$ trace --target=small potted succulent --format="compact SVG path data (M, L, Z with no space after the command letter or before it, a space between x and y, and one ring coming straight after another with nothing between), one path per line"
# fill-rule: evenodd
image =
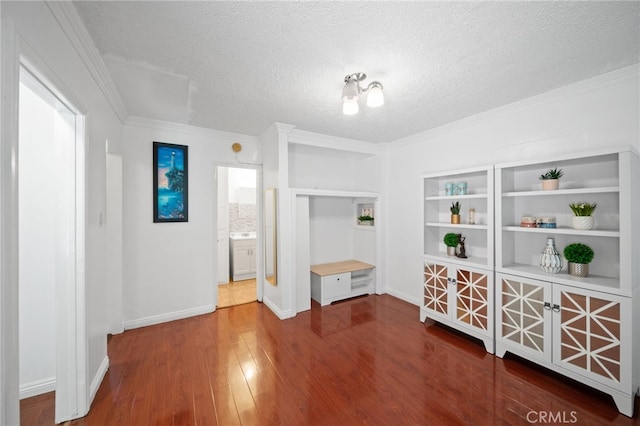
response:
M447 255L451 256L455 256L456 254L456 249L460 241L461 234L450 233L446 233L443 240L447 248Z
M461 207L460 203L456 201L456 202L452 204L450 208L451 214L451 223L454 224L460 224L460 211Z
M572 228L580 230L588 230L594 228L594 220L593 213L597 206L597 203L591 203L582 202L578 203L573 203L569 205L574 215L572 218Z
M545 173L540 176L540 178L542 181L542 190L557 190L559 187L559 180L563 175L562 169L554 168L555 169L550 169Z
M593 260L594 252L589 246L581 243L572 243L565 247L563 253L568 262L568 271L570 275L581 277L585 277L588 276L588 264Z

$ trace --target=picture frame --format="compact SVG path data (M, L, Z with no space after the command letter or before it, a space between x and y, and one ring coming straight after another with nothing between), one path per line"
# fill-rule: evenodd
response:
M188 146L153 141L153 223L176 222L188 222Z

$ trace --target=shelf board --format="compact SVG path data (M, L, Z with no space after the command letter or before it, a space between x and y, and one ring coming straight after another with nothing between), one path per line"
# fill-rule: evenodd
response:
M610 187L605 187L583 188L569 189L547 190L522 191L508 192L501 193L503 197L513 197L542 196L565 195L578 195L585 194L608 193L616 193L620 191L619 186L614 186Z
M481 194L477 194L455 195L445 195L429 196L425 197L426 202L427 201L452 200L463 199L486 199L488 194L485 193Z
M458 258L453 256L449 256L444 253L430 254L425 254L424 257L437 262L445 262L458 265L470 267L474 267L484 269L492 269L492 266L487 266L487 258L481 257L470 256L465 259Z
M617 277L609 277L594 275L591 274L587 277L577 277L570 275L564 270L556 274L545 273L538 265L514 264L511 264L496 268L496 272L526 277L542 281L557 283L576 287L598 291L605 291L613 294L628 295L620 290L620 279Z
M616 238L620 237L620 232L616 230L578 230L571 228L562 227L554 228L528 228L519 226L515 226L503 226L503 231L546 234L557 235L561 234L566 235L579 235L584 236L607 237L611 237Z
M457 228L472 229L485 230L487 229L487 225L471 224L453 224L446 222L428 222L424 225L430 227L444 227Z

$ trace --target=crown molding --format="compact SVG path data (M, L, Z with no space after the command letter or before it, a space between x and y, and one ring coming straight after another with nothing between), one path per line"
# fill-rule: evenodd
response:
M182 133L210 138L214 139L238 142L255 145L260 145L258 138L254 136L228 132L185 124L165 121L136 116L129 116L124 124L128 126L133 126L150 128Z
M295 129L289 133L289 143L294 144L306 145L323 148L375 155L380 153L385 149L377 144L363 141L337 137Z
M45 3L53 15L84 63L92 77L107 100L114 112L124 124L129 114L112 80L110 75L89 34L72 2L62 1L51 1L47 0Z
M550 91L483 112L436 128L412 135L387 143L388 148L396 148L422 142L426 140L468 128L484 122L497 119L506 115L544 103L556 101L587 93L626 81L638 81L640 74L640 63L629 66L554 89Z

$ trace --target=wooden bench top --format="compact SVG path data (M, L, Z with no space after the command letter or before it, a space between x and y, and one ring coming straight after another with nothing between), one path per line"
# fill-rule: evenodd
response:
M375 268L375 266L370 264L355 260L346 260L348 261L335 262L322 264L312 265L311 268L311 272L317 275L321 276L325 276L339 274L349 272L364 270Z

